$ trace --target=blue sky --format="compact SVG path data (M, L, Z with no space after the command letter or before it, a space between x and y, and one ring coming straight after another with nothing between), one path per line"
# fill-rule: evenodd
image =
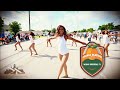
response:
M100 25L106 24L112 22L114 22L114 25L120 25L120 12L116 11L30 11L31 15L31 29L38 31L39 30L55 28L59 25L63 25L67 28L66 29L70 31L79 30L91 28L97 29L99 26ZM28 11L2 11L0 14L4 18L4 23L8 25L10 23L14 21L21 23L22 30L25 31L25 30L28 31L29 29L29 18Z

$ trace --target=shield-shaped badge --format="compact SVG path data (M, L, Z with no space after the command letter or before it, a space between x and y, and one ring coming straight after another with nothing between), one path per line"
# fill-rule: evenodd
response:
M89 42L87 45L80 48L80 65L84 72L86 72L88 75L93 76L97 75L103 68L105 64L105 51L104 47L100 46L94 42Z

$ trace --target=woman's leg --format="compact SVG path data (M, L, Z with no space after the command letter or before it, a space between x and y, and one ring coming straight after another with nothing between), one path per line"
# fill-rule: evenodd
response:
M34 55L38 55L36 49L35 48L35 44L34 42L32 47L36 54Z
M108 50L109 44L107 44L106 49L107 57L109 57Z
M33 45L32 43L29 48L31 55L32 57L32 49L31 49Z
M22 46L21 46L20 42L18 43L22 50L23 50Z
M47 42L47 48L48 46L48 40Z
M77 43L75 41L76 46L77 48Z
M15 50L17 50L17 46L18 42L16 42L15 45Z
M63 67L65 72L65 76L63 77L68 77L67 68L66 62L64 66L65 67ZM58 57L59 55L59 60L62 62L63 55L59 54Z
M52 45L50 41L49 42L52 48Z
M60 61L62 61L62 59L63 55L59 54L58 56Z
M47 41L47 48L48 46L48 42L51 46L52 48L52 45L50 41Z
M109 44L104 44L105 51L107 55L106 57L109 57L108 50L108 48Z
M63 68L65 65L68 59L69 55L69 53L65 54L60 66L60 68L58 74L58 80L63 70ZM65 72L67 73L67 68L65 68Z
M73 43L74 43L72 40L72 45L73 47Z

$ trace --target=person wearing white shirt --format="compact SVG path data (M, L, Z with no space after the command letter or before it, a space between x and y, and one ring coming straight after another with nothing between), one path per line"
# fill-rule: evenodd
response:
M75 44L77 48L77 44L73 39L72 44L73 47L73 44ZM76 33L74 32L72 37L75 38L76 38Z
M102 33L100 31L99 38L100 43L101 41L101 40L103 37Z
M67 39L80 43L84 45L86 45L86 43L80 41L73 38L69 35L66 33L66 30L64 26L60 25L57 27L57 30L55 36L48 39L49 40L53 39L57 39L58 43L58 56L61 62L61 64L59 70L57 79L59 79L60 76L63 70L64 67L65 74L64 78L68 78L67 68L67 64L66 63L68 59L69 55L69 51L66 44L67 40Z
M106 54L107 54L106 57L109 57L108 50L108 48L110 44L110 35L108 31L106 30L102 32L103 36L103 42Z
M92 34L93 33L89 32L88 37L88 41L91 42Z
M20 43L21 42L20 38L20 34L19 33L15 35L17 36L14 38L16 38L15 49L16 52L17 48L17 43L21 48L22 51L23 49Z
M36 54L34 55L38 55L36 50L35 47L34 36L35 36L33 32L30 32L29 39L31 43L30 47L29 48L29 49L31 53L31 57L32 55L32 48L34 50Z
M48 40L50 37L50 31L47 36L47 46L48 48L48 42L51 46L52 48L52 45L50 41L51 40Z

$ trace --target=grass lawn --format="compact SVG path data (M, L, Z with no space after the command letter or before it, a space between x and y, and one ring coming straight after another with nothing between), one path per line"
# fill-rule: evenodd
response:
M36 36L35 35L35 39L38 39L39 37L39 36ZM46 36L41 36L40 35L40 38L44 38Z

